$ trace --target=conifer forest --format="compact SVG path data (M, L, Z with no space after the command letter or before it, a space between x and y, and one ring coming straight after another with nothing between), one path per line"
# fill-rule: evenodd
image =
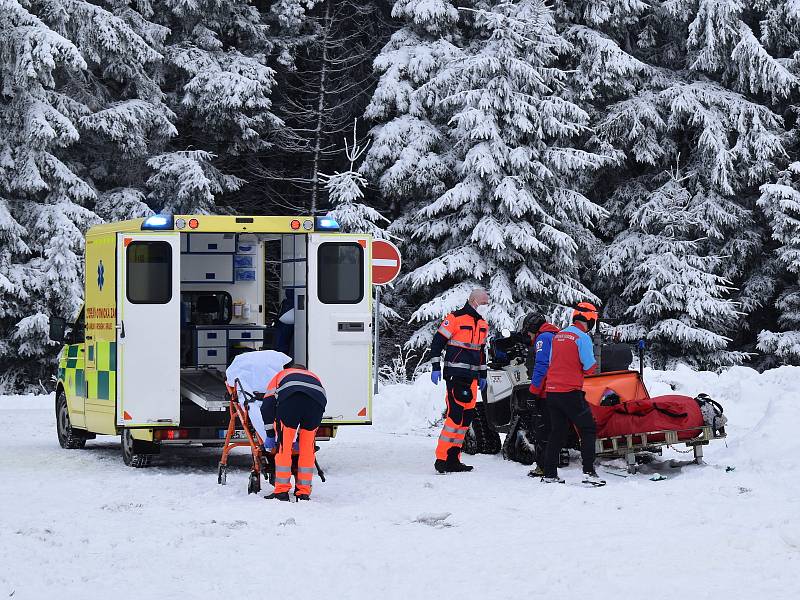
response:
M621 341L646 340L650 365L668 369L679 363L713 371L739 363L761 369L800 362L800 0L0 0L0 391L50 386L59 347L47 338L50 316L74 318L82 305L84 233L95 224L157 214L333 215L346 231L361 231L392 239L403 250L404 272L383 295L382 325L385 353L423 350L444 315L461 306L472 288L482 285L490 294L489 322L494 331L513 330L530 311L558 317L580 300L595 301Z

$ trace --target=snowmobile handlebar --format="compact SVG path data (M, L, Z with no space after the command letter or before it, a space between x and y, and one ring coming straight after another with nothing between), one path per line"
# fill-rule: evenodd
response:
M489 359L491 368L501 368L515 362L525 362L531 343L529 334L518 332L513 332L507 337L492 338L489 342Z

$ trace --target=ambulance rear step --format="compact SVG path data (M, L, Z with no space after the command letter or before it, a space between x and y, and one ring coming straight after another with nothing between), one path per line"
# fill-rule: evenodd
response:
M190 400L204 410L211 412L220 412L228 410L228 401L224 376L222 372L210 369L181 369L180 380L180 390L181 396Z

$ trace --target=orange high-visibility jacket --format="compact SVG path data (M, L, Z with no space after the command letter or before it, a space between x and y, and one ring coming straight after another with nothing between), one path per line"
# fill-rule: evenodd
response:
M444 370L443 374L445 378L453 377L471 379L485 379L487 375L487 370L485 358L485 346L489 328L488 323L467 303L464 307L446 316L435 335L431 345L430 358L434 370L441 370L441 355L444 350Z

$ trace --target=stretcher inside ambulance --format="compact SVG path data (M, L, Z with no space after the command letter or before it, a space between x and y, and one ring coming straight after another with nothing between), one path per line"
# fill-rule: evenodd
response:
M278 350L316 372L324 382L330 398L320 434L331 437L339 425L370 423L372 362L371 238L366 234L340 234L333 219L305 217L250 217L191 215L170 217L161 216L107 224L89 229L86 240L86 304L60 357L59 388L64 398L59 439L70 433L77 441L99 434L121 434L126 464L132 455L155 454L161 445L221 445L229 417L224 372L236 356L257 350Z

